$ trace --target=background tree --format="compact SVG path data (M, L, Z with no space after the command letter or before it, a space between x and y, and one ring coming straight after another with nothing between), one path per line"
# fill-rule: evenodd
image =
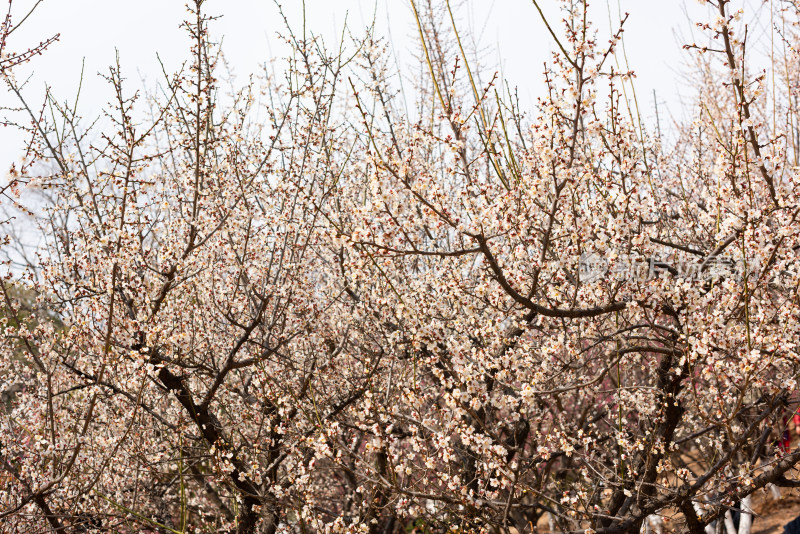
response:
M700 46L698 111L671 148L650 135L635 109L630 74L616 57L625 19L605 46L592 26L587 2L567 0L562 27L545 22L557 50L545 68L546 93L528 114L519 108L513 91L475 67L450 3L413 2L427 79L420 80L413 115L397 106L385 44L370 31L331 52L318 40L286 30L292 51L285 74L225 95L215 72L220 57L199 0L185 27L192 39L191 59L153 97L129 90L118 61L106 74L116 98L107 108L110 124L92 142L75 109L47 98L57 122L35 113L11 78L7 79L35 126L22 180L47 193L51 202L38 214L47 246L23 279L62 323L19 321L19 299L6 290L8 314L0 359L20 388L0 420L3 469L0 519L13 530L271 532L533 531L545 512L564 532L637 532L652 514L673 515L685 531L701 533L733 507L748 510L748 497L768 484L796 486L787 475L800 459L800 452L782 454L769 437L788 406L796 407L799 233L791 119L764 124L771 111L794 110L791 52L786 61L786 92L770 94L745 66L745 39L728 1L706 2L715 15L703 28L717 48ZM794 22L800 13L787 3L779 15Z

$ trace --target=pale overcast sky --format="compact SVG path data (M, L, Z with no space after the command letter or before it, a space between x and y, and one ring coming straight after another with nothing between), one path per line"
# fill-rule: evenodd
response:
M114 61L116 47L129 80L142 76L154 83L161 73L156 54L172 69L188 56L186 36L179 26L186 13L183 0L45 0L20 30L12 35L11 48L17 51L59 31L62 38L43 55L18 70L18 80L32 76L25 93L39 104L47 82L61 101L74 95L84 60L85 74L82 96L84 116L96 116L107 100L106 86L97 74ZM704 19L704 8L695 0L596 0L593 5L595 25L606 34L609 27L609 12L630 12L625 34L628 60L638 76L636 84L641 112L647 118L653 117L653 89L657 91L662 125L668 121L668 111L680 116L680 99L693 97L680 76L689 54L680 47L693 31L693 22ZM466 0L457 15L478 37L480 46L487 50L485 59L501 68L512 86L517 84L521 96L529 103L541 90L543 65L553 45L530 0ZM224 37L225 55L241 80L278 52L274 35L284 27L272 0L207 0L207 12L223 16L211 27L214 35ZM356 31L368 24L376 12L377 33L391 39L402 61L408 61L417 39L408 0L306 0L307 29L332 41L340 34L345 18ZM18 159L23 139L7 128L0 130L0 171L4 176L11 162ZM282 0L283 7L294 24L301 25L302 0ZM13 0L17 21L36 0ZM769 27L769 21L749 13L751 27ZM553 17L557 14L554 0L540 1ZM5 91L0 89L0 105L7 106L14 103Z

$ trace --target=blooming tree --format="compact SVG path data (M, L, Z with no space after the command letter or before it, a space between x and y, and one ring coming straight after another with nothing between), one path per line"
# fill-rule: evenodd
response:
M24 277L55 319L24 320L18 296L6 281L2 380L17 386L1 417L0 520L17 530L156 532L534 532L545 513L564 532L635 533L654 515L672 516L686 532L703 533L732 509L744 510L739 532L749 531L750 496L765 486L800 486L790 475L800 453L775 447L773 434L788 407L796 409L800 227L798 213L795 31L800 7L788 3L776 13L786 22L785 89L766 91L765 77L746 68L744 26L728 0L706 3L715 16L701 27L713 45L697 45L699 101L695 115L670 148L645 128L631 100L631 75L616 58L626 19L604 45L592 26L587 1L563 1L564 25L544 21L557 50L545 68L545 93L527 115L497 78L484 79L467 50L448 2L413 2L425 71L413 114L397 105L385 44L371 32L332 53L318 40L286 29L292 52L286 73L226 95L216 75L219 54L199 0L186 27L193 40L190 63L165 81L162 97L129 92L119 63L106 76L117 98L108 108L109 126L91 144L74 108L54 105L60 119L52 123L30 111L35 133L23 178L52 199L39 216L48 245Z

